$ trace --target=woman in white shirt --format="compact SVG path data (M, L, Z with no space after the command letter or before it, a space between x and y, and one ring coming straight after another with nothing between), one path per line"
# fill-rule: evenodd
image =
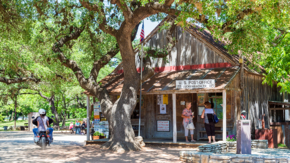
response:
M212 104L208 101L204 103L205 107L205 108L202 113L201 118L205 119L204 120L204 123L205 127L209 142L207 143L211 143L211 137L213 140L213 142L217 142L215 140L215 125L213 116L215 113L213 109L212 108Z

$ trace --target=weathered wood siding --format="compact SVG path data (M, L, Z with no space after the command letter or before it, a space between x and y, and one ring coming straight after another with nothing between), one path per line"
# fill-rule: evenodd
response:
M222 63L229 63L217 54L211 49L201 41L188 32L183 29L184 28L177 27L175 31L176 39L177 37L178 42L171 52L167 57L168 62L161 58L159 59L155 59L151 58L152 67L158 68L162 68L166 67L171 69L169 70L183 69L184 66L199 65L203 64ZM154 49L163 49L167 46L166 31L164 30L159 32L158 32L147 42L145 46ZM138 53L136 55L136 67L140 69L140 61L138 56L137 58Z
M280 88L276 86L278 84L274 83L272 88L271 86L266 84L262 84L263 80L263 77L261 76L245 73L244 79L245 87L243 91L243 95L245 100L245 109L249 111L248 114L249 118L252 122L252 133L254 133L254 129L261 128L261 122L258 120L262 118L262 114L265 114L265 127L269 129L269 111L268 102L269 100L274 101L282 101L283 97L281 93L280 92Z
M168 95L168 105L166 105L166 113L168 114L159 114L160 112L160 108L158 104L157 106L157 95L145 95L144 98L144 102L146 103L145 110L146 113L144 113L145 115L144 119L145 123L145 137L146 139L155 138L168 138L172 139L173 137L173 128L172 124L173 120L172 113L172 95ZM157 131L157 121L159 120L169 120L170 127L170 131L168 132L163 132Z

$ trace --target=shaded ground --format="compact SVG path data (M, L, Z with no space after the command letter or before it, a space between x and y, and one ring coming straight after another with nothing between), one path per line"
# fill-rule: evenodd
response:
M150 146L151 147L145 147L143 151L135 152L117 153L113 153L107 150L101 150L99 145L84 146L84 142L87 137L84 135L66 135L54 134L54 143L49 147L45 150L40 150L40 147L35 145L32 140L33 134L29 132L0 132L0 162L68 162L91 162L104 163L145 162L163 162L179 162L179 150L195 150L188 148L174 148Z

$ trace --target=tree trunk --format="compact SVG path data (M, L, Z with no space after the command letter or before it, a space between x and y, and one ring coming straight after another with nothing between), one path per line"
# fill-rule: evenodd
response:
M12 111L10 119L10 121L13 121L14 113L14 111Z
M115 102L111 110L109 115L105 115L109 122L110 128L112 134L110 140L103 145L105 147L109 147L110 150L118 151L122 151L141 150L141 145L135 137L135 134L131 124L131 120L130 118L133 111L137 103L137 92L139 88L139 81L140 79L136 69L135 62L135 55L132 47L130 33L131 33L130 29L129 31L123 30L120 35L117 39L122 57L123 60L126 64L123 65L124 72L124 83L121 95L119 99Z
M17 101L17 97L15 97L14 104L14 108L15 106L14 111L14 130L16 130L16 117L17 113L16 115Z
M62 119L62 127L65 127L66 116L65 112Z
M54 98L51 98L49 102L51 106L51 110L55 117L54 116L54 120L53 124L54 126L58 126L59 128L60 119L59 121L59 116L56 110L55 105Z

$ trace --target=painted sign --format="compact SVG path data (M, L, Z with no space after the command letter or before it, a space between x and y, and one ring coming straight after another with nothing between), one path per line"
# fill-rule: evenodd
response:
M100 103L101 102L95 102L94 107L94 109L101 108Z
M185 101L180 101L180 105L185 105Z
M166 114L166 104L161 104L160 107L160 114Z
M165 132L169 132L170 130L169 125L169 121L157 121L157 131Z
M166 94L167 95L163 95L163 104L169 105L168 104L168 95Z
M163 96L161 95L157 95L157 105L161 105L163 102Z
M176 89L189 89L206 88L214 88L215 86L215 80L213 79L205 79L203 80L176 80Z

